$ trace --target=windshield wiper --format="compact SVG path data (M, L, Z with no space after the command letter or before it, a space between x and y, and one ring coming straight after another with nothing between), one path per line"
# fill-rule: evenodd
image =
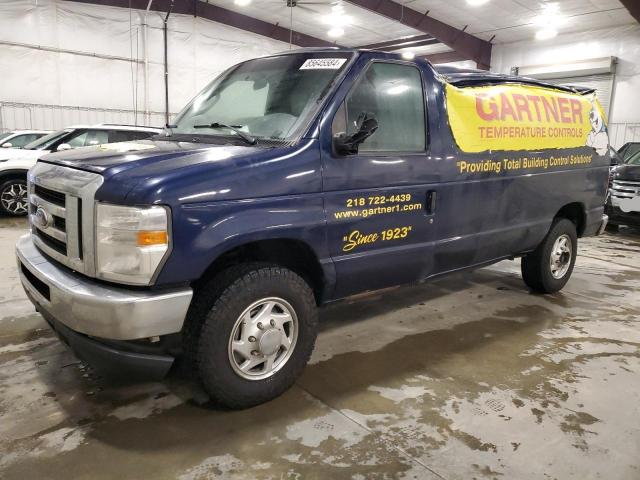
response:
M257 142L256 138L240 130L243 127L240 125L230 125L217 122L213 122L213 123L201 125L194 125L193 128L200 129L208 128L209 129L218 129L223 128L231 130L235 133L247 143L254 146Z

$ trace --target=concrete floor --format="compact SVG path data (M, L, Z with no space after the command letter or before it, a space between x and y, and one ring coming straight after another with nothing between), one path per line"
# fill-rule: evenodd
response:
M510 262L425 285L403 288L325 309L314 360L296 386L278 400L243 412L221 411L202 405L190 383L175 377L158 384L111 385L81 363L49 332L19 287L12 246L25 227L25 222L0 218L0 456L1 479L214 479L336 479L403 478L426 479L514 478L640 479L640 234L629 231L582 241L575 274L564 292L549 297L529 294L519 276L519 262Z

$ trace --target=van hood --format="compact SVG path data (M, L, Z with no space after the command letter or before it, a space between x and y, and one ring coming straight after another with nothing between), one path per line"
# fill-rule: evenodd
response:
M631 181L640 181L640 165L628 165L625 164L616 166L612 170L612 175L613 179L624 181L624 180Z
M125 142L102 145L54 153L41 157L44 161L101 174L106 177L118 174L125 171L158 164L162 164L162 170L172 170L203 162L220 161L260 149L256 147L227 145L214 145L189 142L157 141L144 140L137 142Z
M103 202L149 204L155 203L176 204L188 200L192 201L225 200L274 195L287 189L293 192L301 185L319 181L319 170L316 163L319 159L317 140L309 139L298 146L260 143L256 146L227 144L222 145L160 140L149 140L111 144L45 155L40 161L62 165L103 175L104 183L95 196ZM299 181L291 181L291 174L295 180L302 175ZM278 183L278 177L286 183L282 183ZM288 161L295 156L296 162Z

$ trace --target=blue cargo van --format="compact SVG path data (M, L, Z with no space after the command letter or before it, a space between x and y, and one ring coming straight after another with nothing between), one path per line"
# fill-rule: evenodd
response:
M608 140L603 112L592 92L554 86L527 79L472 71L436 70L425 60L406 61L396 54L344 49L304 49L248 61L228 69L203 90L159 136L146 140L45 155L29 173L30 233L17 242L18 265L24 290L53 329L81 358L100 368L134 374L164 375L177 358L197 376L213 399L234 408L248 407L274 398L292 385L310 358L318 330L317 307L362 292L436 278L458 270L482 267L506 259L521 258L524 282L536 293L560 291L572 273L580 237L598 234L606 224L604 208L608 177Z

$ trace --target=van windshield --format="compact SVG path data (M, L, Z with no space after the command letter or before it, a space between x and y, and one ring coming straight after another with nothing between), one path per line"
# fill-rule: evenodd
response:
M55 132L49 134L31 142L25 145L22 149L33 150L47 150L49 146L73 130L67 129Z
M211 83L181 112L169 130L169 135L186 134L237 137L244 140L263 139L289 141L301 134L340 74L347 66L352 54L343 52L307 52L251 60L231 68Z

